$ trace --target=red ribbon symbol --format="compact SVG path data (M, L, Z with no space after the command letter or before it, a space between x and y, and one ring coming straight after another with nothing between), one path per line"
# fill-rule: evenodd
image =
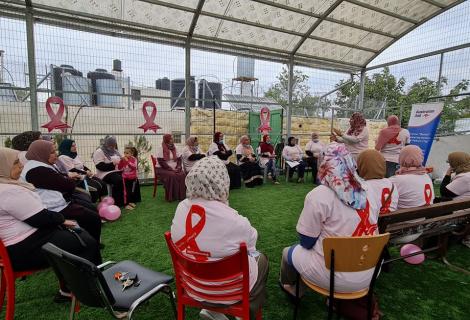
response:
M392 200L391 192L389 188L384 188L382 191L381 201L382 205L382 206L380 210L380 214L385 214L390 213L390 208Z
M193 255L197 261L208 261L207 257L210 257L210 253L201 251L198 246L195 239L201 232L204 227L206 220L205 210L203 207L196 205L192 205L190 209L186 218L186 234L179 240L175 244L179 250L184 251L188 254ZM192 215L196 215L200 217L200 219L194 227L192 224Z
M429 184L425 184L424 193L425 205L431 205L432 196L432 192L431 185Z
M357 226L353 234L352 235L353 237L367 235L373 235L377 228L377 224L371 224L369 220L370 212L370 206L368 200L366 202L366 206L364 209L360 209L356 210L361 220Z
M154 121L156 117L157 111L157 109L155 103L151 101L145 101L142 107L142 111L144 118L146 122L142 125L138 127L144 130L144 134L147 130L151 130L155 132L155 134L158 129L161 129L161 127L157 125ZM152 111L150 115L147 112L147 107L151 107Z
M390 139L387 143L390 144L400 145L401 143L402 142L397 139L398 137L398 133L396 136Z
M62 122L62 118L65 108L64 104L62 99L56 96L47 99L46 104L46 110L51 120L47 123L41 126L43 128L47 128L49 133L50 132L55 129L58 129L64 132L66 128L72 128L66 123ZM57 113L54 113L53 109L52 108L51 103L58 104L59 104L59 107Z
M263 107L260 111L260 120L261 124L258 129L259 132L265 134L266 134L273 130L272 129L270 126L270 109L267 107Z

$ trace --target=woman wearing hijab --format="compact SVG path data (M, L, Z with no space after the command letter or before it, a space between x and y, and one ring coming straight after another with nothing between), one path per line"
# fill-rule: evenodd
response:
M448 159L449 167L443 180L441 184L440 189L441 197L446 200L466 199L470 199L470 154L463 152L453 152L448 155ZM454 177L452 179L452 173L455 173Z
M117 206L122 207L124 206L124 188L122 172L116 168L120 162L122 157L118 150L117 141L115 137L111 136L106 136L100 148L96 149L92 156L96 169L96 177L108 184L112 186L112 195Z
M250 144L249 136L245 135L240 138L239 144L236 148L236 155L245 186L251 188L263 184L263 175L262 170L256 160L256 156L254 152L253 148Z
M398 205L398 191L395 187L390 179L385 178L386 168L385 159L381 153L372 149L368 149L359 154L357 162L357 171L360 177L367 181L370 189L367 194L368 198L375 197L381 201L381 205L380 214L386 214L396 210Z
M182 158L173 142L173 136L170 134L165 134L160 148L158 148L156 153L157 163L157 172L163 183L165 188L165 200L170 202L176 200L181 200L185 198L186 190L184 182L185 178L185 173L182 166Z
M101 196L105 196L107 193L107 189L105 183L100 179L94 176L90 169L87 168L77 152L77 147L75 141L70 139L64 139L59 146L59 153L58 162L64 171L76 173L80 175L86 182L90 186L97 190L95 191L90 191L92 198L92 202L96 202Z
M209 147L208 154L209 156L214 155L218 156L225 164L230 178L230 189L237 189L241 188L241 176L240 169L237 165L233 163L228 160L233 153L233 152L224 142L224 135L220 132L216 132L214 135L213 141Z
M400 152L402 148L410 143L410 134L408 130L400 127L400 123L399 119L396 115L392 115L387 118L387 125L389 126L381 130L377 139L375 147L376 150L382 153L386 161L386 178L393 176L398 168L398 159Z
M361 113L355 112L350 118L350 127L346 133L342 133L342 131L338 129L333 129L332 140L343 143L345 143L349 151L355 160L360 153L368 148L368 144L369 136L368 130L366 126L366 121L364 117Z
M298 172L298 182L303 182L306 163L302 159L303 154L301 149L296 143L296 137L288 137L288 144L283 148L282 157L287 161L294 162L298 162L297 166L291 167L286 161L286 166L289 166L289 180L292 179L295 170L299 171Z
M268 261L265 255L257 252L256 245L258 235L256 229L252 227L248 219L242 216L235 210L230 207L228 203L230 180L224 163L215 156L209 156L197 162L186 176L187 198L178 204L171 226L171 237L176 246L186 255L200 261L214 261L234 254L239 251L240 242L246 242L248 253L250 298L250 319L255 319L256 313L263 304L266 296L266 282L268 271ZM187 221L191 221L195 214L199 215L202 225L201 230L195 237L198 249L188 248L185 242L179 242L187 234ZM224 315L203 309L200 315L205 319L228 319ZM234 304L234 300L226 304Z
M96 211L84 206L70 202L76 186L76 182L58 172L53 166L57 159L57 155L55 147L52 142L41 140L36 140L29 146L26 156L27 162L23 169L21 176L21 180L34 185L35 191L39 196L46 209L60 213L67 219L76 220L80 227L88 231L93 238L99 242L101 231L101 221Z
M188 138L186 142L186 146L184 147L182 152L183 166L186 174L189 172L196 162L197 161L205 157L205 155L201 153L197 137L191 136L193 137Z
M390 179L393 183L399 194L398 209L414 208L433 204L434 200L434 190L431 178L429 177L425 168L422 164L424 159L422 151L418 146L412 145L407 145L400 151L399 160L400 169L397 171L395 176L390 177ZM397 243L407 243L416 240L423 232L419 232L414 234L404 236L393 241ZM421 221L425 218L408 221L412 223Z
M311 140L306 144L305 150L306 158L306 162L312 169L313 183L317 184L317 177L318 169L320 162L319 160L322 152L325 146L319 139L319 136L317 132L312 132L311 136Z
M275 164L276 155L270 139L269 135L264 135L263 140L260 145L260 155L259 162L262 167L266 167L267 171L268 179L272 180L274 184L280 184L277 180Z
M289 294L295 295L295 285L297 278L297 271L303 277L328 290L330 283L329 277L330 271L325 267L322 240L327 237L353 237L373 235L378 234L377 223L381 204L380 197L365 190L371 190L372 186L369 181L365 181L357 174L355 162L345 145L333 142L326 147L324 157L319 172L320 185L307 194L301 214L296 228L300 238L300 244L285 248L283 252L281 266L281 288ZM342 292L350 292L362 290L369 286L374 269L359 272L335 272L335 291ZM362 221L361 216L368 216L368 221ZM301 286L300 291L301 296L304 289Z
M7 249L14 270L18 271L45 268L48 264L40 248L46 243L50 242L66 251L89 260L98 265L101 260L98 244L85 230L77 231L75 221L66 220L61 213L47 210L43 204L38 194L34 192L35 188L32 184L18 180L23 169L22 165L18 158L19 151L0 147L0 199L0 237ZM75 228L81 240L72 232L68 228Z

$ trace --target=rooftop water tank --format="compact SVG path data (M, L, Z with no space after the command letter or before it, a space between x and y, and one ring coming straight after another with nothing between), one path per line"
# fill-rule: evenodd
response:
M166 77L156 80L156 89L170 91L171 83L170 79L169 79Z
M121 101L122 89L120 81L113 79L96 79L97 106L101 106L116 107L121 107ZM112 95L106 95L108 94L114 94Z
M170 87L171 95L171 107L174 108L185 109L185 79L175 79L171 81ZM196 90L195 85L195 81L194 77L190 77L190 91L189 89L190 95L190 107L195 107L195 92Z
M122 70L122 65L121 60L117 59L114 59L113 62L113 71L117 71L121 72Z
M215 102L215 108L221 108L222 101L222 84L217 82L209 82L203 78L198 85L198 106L201 108L213 108Z
M237 78L254 78L254 75L255 61L253 58L241 57L237 57Z
M66 91L63 88L63 81L62 77L66 75L83 76L82 72L81 72L77 70L72 66L63 64L58 67L53 67L52 74L52 86L54 93L54 95L63 98L63 94L62 91Z
M65 105L75 105L79 106L84 105L91 106L91 80L83 77L67 74L62 77L63 87L64 92L63 95L63 100ZM79 93L72 93L68 91L74 91Z
M91 85L93 94L92 99L92 104L94 105L98 105L98 100L97 93L98 95L97 86L97 80L103 79L114 80L115 80L115 76L109 73L108 73L106 69L97 69L94 71L88 72L87 76L91 81ZM104 84L101 84L101 89L106 91L106 88L103 88ZM122 93L122 89L120 89L118 93ZM116 85L109 85L113 87Z

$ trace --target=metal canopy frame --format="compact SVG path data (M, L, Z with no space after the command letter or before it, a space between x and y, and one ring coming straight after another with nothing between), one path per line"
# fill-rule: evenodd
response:
M376 2L366 0L306 1L293 3L270 0L259 0L217 1L226 5L223 14L206 9L208 4L214 5L214 1L192 1L196 5L190 6L191 1L160 0L139 0L132 3L158 6L191 14L192 18L189 27L183 31L119 18L75 10L55 5L54 0L0 0L1 16L13 17L16 13L26 16L27 9L31 12L33 20L53 25L114 35L122 37L139 37L144 40L186 47L188 42L190 47L210 51L249 56L284 63L337 71L348 73L361 71L378 55L395 42L409 32L430 19L465 1L463 0L446 1L432 0L411 0L403 2L402 8L397 8L392 0L387 7ZM275 47L237 39L233 40L220 37L220 28L225 22L234 24L243 30L258 30L284 38L288 45ZM288 25L276 25L270 21L264 22L260 19L230 13L233 3L254 6L259 9L267 10L278 16L287 15L302 20L303 25L296 25L294 29ZM198 32L198 24L202 17L212 19L218 24L217 34L210 36ZM363 10L361 14L370 18L369 24L355 21L355 15L338 16L338 11L349 6ZM331 30L340 30L356 33L357 39L353 41L347 38L333 38L321 30L329 24ZM395 29L384 30L384 23L376 15L389 20L400 26ZM363 44L370 37L381 37L382 41L379 45L372 43L371 45ZM322 53L308 51L307 41L313 41L310 46L323 48ZM427 9L425 13L417 10L423 8ZM325 52L326 47L330 52ZM358 56L362 61L357 61Z

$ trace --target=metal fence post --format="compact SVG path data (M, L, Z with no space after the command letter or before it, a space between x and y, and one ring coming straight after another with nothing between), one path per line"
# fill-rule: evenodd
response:
M292 105L292 101L294 82L293 84L294 79L293 76L294 68L293 57L290 58L288 65L288 95L287 116L287 136L288 138L291 134L291 123Z
M358 109L362 111L364 107L364 96L365 84L365 80L366 74L365 69L363 69L361 70L360 79L360 85L359 100L359 104Z
M191 73L190 56L191 53L190 48L190 42L187 40L185 48L185 136L187 140L190 136L191 114L190 104L191 104L190 98L191 100L191 84L190 71Z
M32 10L32 6L27 6L26 11L26 27L27 45L28 67L29 80L30 98L31 125L31 130L35 131L39 131L38 111L37 88L37 80L35 58L35 51L34 28L34 23Z
M441 53L440 55L440 59L439 70L437 83L438 95L441 95L441 86L442 72L444 57L444 53Z

